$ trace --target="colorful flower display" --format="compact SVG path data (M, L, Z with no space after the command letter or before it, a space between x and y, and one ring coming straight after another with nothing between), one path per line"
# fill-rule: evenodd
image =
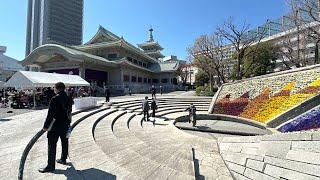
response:
M294 107L298 105L320 93L320 79L313 79L313 81L299 82L293 81L286 84L276 81L269 86L272 88L265 88L261 93L254 97L250 101L250 95L255 93L256 89L251 89L251 91L247 91L238 98L232 100L234 93L230 93L216 103L214 111L216 113L225 114L242 117L258 121L264 123L266 123ZM278 88L282 83L282 89ZM244 88L240 90L243 91Z
M268 87L267 89L264 90L263 93L254 98L253 100L248 103L248 104L244 109L244 111L238 116L250 119L252 119L256 113L258 113L261 108L265 102L269 100L271 91Z
M291 121L280 127L278 130L282 132L290 132L308 130L315 129L319 129L320 127L320 107L317 107L302 115L297 117Z

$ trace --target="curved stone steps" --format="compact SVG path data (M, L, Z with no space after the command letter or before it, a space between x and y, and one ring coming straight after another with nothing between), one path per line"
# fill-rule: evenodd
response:
M173 114L171 113L176 113L185 112L185 108L176 108L178 109L173 109L165 111L159 112L161 113L156 113L157 118L158 117L162 117L166 115ZM207 113L209 111L206 109L197 109L197 114Z
M190 104L157 104L158 109L170 107L182 107L186 108L190 106ZM124 108L122 109L135 111L141 109L141 104L140 104L133 106L129 108ZM197 108L204 108L209 109L209 106L207 105L196 105Z
M216 142L206 138L201 138L191 135L185 133L179 130L172 125L174 124L170 124L164 128L169 128L172 130L169 134L177 138L172 143L179 141L184 141L184 143L188 145L189 150L193 151L193 156L194 161L198 162L198 174L199 174L197 178L201 178L202 175L206 179L232 179L230 173L227 168L225 164L218 151L218 146ZM155 130L150 130L153 131Z
M156 99L157 103L176 103L178 102L186 104L194 103L195 104L203 104L210 105L211 101L211 99L208 101L199 100L195 98L193 98L173 99L173 98L169 100L164 99L160 98L161 99ZM116 107L116 108L120 107L124 107L139 104L143 101L143 97L142 99L137 99L128 101L112 102L112 106ZM151 102L150 98L149 101L150 102Z
M190 106L190 103L178 102L157 102L157 106L159 107L174 106ZM141 107L141 102L138 102L140 103L136 103L127 105L118 106L117 108L128 109L134 109L138 107L142 108ZM208 107L209 109L210 104L208 103L194 103L194 104L197 108L198 106L201 107Z
M71 135L70 140L69 156L72 163L79 173L84 179L116 179L114 178L121 179L128 174L128 172L112 161L100 148L96 143L93 136L92 131L96 121L109 116L113 115L119 111L113 109L109 109L98 113L88 118L77 125L73 130Z
M121 169L120 174L121 178L126 179L195 179L195 173L198 178L203 176L207 178L221 177L225 174L228 178L228 172L223 169L223 165L213 166L220 169L222 173L211 174L216 169L211 166L206 166L198 162L199 169L196 173L194 164L199 159L205 163L212 163L212 159L218 161L220 156L216 157L211 153L206 153L211 151L217 152L217 147L215 142L209 142L205 140L201 140L197 137L182 133L172 125L162 126L155 125L150 122L144 122L142 127L142 116L137 115L120 110L112 114L97 120L93 124L94 135L96 142L101 148L106 156L108 157L108 161L112 161L112 164L116 164L118 169ZM117 172L112 173L117 176ZM204 159L211 159L209 161Z
M144 146L138 146L132 147L133 150L147 157L151 160L156 162L160 164L157 170L153 172L150 176L154 178L154 175L159 174L163 174L160 172L166 169L168 177L178 174L187 178L193 178L189 176L193 174L192 159L188 154L187 149L183 147L190 146L177 140L173 133L162 127L158 128L153 126L153 124L149 122L147 124L149 125L144 125L144 128L141 127L140 123L142 116L138 116L131 120L136 123L130 123L130 131L133 132L135 137L141 140L144 144ZM170 170L171 174L167 172L169 168ZM151 129L147 131L148 127ZM178 159L178 161L173 161ZM184 167L185 169L181 168Z
M65 179L65 175L63 174L52 174L54 173L46 174L42 174L38 172L38 168L43 167L47 164L47 138L45 133L33 146L30 151L26 160L25 165L24 171L24 175L23 179L32 179L30 180L37 179ZM70 178L78 179L81 178L72 165L68 166L64 166L57 163L56 162L56 167L57 171L65 171L65 174ZM74 115L72 117L72 122L74 122L92 113L97 112L101 110L101 108L97 109L94 109L82 112L78 112ZM58 142L57 147L57 157L60 157L61 151L61 146L60 142Z
M126 138L124 135L125 131L121 130L123 136L119 137L117 132L118 132L116 127L121 127L118 125L122 118L125 119L125 115L119 118L115 123L114 131L114 135L117 137L117 141L121 141L125 144L132 141L131 146L125 146L123 151L113 152L115 153L110 154L118 164L122 164L122 166L132 171L134 176L138 176L144 179L148 176L154 173L161 165L158 161L162 162L166 160L165 156L160 156L163 158L159 158L158 154L162 152L159 148L154 148L153 151L145 145L144 141L139 141L128 128L126 132L127 134ZM140 123L142 117L138 117L138 118L131 120L136 122L135 124L142 130ZM180 151L176 151L179 149L172 150L172 152L166 154L167 160L171 157L172 153L176 152L181 155L181 147ZM127 128L127 121L126 123L124 119L120 124L122 124L122 129L123 127ZM140 164L143 162L142 164L148 164L148 166L135 166L135 164ZM132 158L128 162L128 159L124 159L125 157L134 157L134 163ZM98 125L102 124L102 127L108 127L105 125L103 125L104 121L100 121ZM108 134L105 128L98 128L100 129L104 129L104 133ZM157 159L157 161L150 159L152 157ZM174 174L182 175L181 173L175 172ZM140 172L138 175L133 172ZM176 170L172 169L172 173ZM129 118L133 115L128 115ZM156 144L160 144L157 141ZM97 141L99 141L98 139L97 137ZM176 158L172 158L172 160ZM106 142L101 142L104 143ZM106 148L108 147L103 147Z
M130 171L131 171L130 177L139 177L143 179L147 178L147 176L151 173L150 171L154 170L159 166L161 166L154 162L153 162L149 159L138 153L130 149L131 145L132 146L144 148L144 146L138 146L144 142L137 142L137 138L134 142L133 144L132 142L129 147L126 140L122 144L122 146L118 143L127 138L121 138L113 139L113 143L110 139L109 137L109 141L106 143L105 139L99 137L108 136L109 133L110 135L111 129L107 130L106 128L108 127L108 122L107 124L108 119L106 119L101 121L98 123L96 131L102 131L98 133L102 135L96 138L97 143L101 145L102 150L115 162L119 165ZM116 142L118 149L119 150L110 152L110 149L112 149L114 145ZM127 127L127 123L125 122L126 123L122 123L123 127ZM134 136L130 136L128 137L133 137L132 139L134 140ZM110 145L108 146L104 145L106 144ZM116 129L113 130L116 132ZM125 117L125 114L124 116L121 117ZM128 133L130 133L129 130Z

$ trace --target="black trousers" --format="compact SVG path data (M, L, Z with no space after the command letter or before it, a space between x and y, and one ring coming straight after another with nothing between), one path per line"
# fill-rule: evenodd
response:
M53 168L55 168L56 154L56 150L57 142L60 136L60 138L62 149L61 158L62 160L66 160L67 159L68 151L68 140L66 137L66 133L58 133L56 134L49 132L47 138L48 136L48 167Z
M152 117L155 117L155 111L157 110L153 109L152 110Z
M110 96L106 96L106 102L109 102L110 100Z
M149 111L143 111L144 115L144 119L145 121L149 120ZM147 120L146 118L147 115Z
M156 94L154 93L152 93L152 98L156 99Z

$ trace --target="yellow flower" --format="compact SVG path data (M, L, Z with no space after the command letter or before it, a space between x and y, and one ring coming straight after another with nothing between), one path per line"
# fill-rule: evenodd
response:
M296 82L292 82L290 83L283 88L282 90L285 91L286 90L291 91L295 88L296 84Z
M312 83L308 86L319 87L320 85L320 79L315 80L313 83Z

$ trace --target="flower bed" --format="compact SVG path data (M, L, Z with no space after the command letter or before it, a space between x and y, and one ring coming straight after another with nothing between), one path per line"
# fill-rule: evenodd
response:
M299 131L316 129L320 128L320 107L318 107L296 118L292 121L280 127L278 130L282 132L290 132Z
M262 107L269 99L271 90L268 88L264 90L264 92L260 95L259 95L253 99L253 100L248 103L247 107L244 108L244 111L238 116L250 119L253 119L254 115L257 114Z
M252 89L249 92L248 90L238 98L232 100L232 93L228 94L222 99L217 102L215 106L214 113L224 114L243 117L265 123L285 112L294 107L302 103L315 95L319 94L320 90L320 79L313 78L315 79L312 81L308 80L307 82L298 82L294 81L290 82L285 85L281 82L276 82L271 84L271 88L264 88L263 92L250 100L251 91L253 92L257 89ZM279 89L280 84L282 84L284 88ZM277 92L273 89L272 88L281 90ZM271 96L272 92L274 94Z

